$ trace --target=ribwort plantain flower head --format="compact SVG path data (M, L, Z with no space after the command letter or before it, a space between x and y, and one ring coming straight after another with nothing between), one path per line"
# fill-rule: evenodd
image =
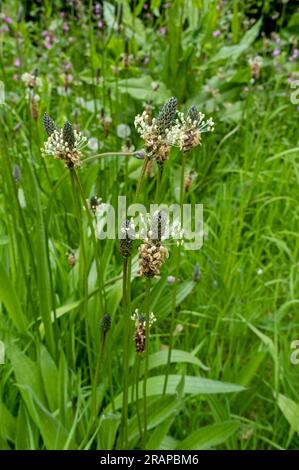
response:
M139 247L139 274L144 277L151 278L160 275L160 271L164 261L168 256L168 251L161 241L147 238Z
M171 129L175 122L176 115L177 111L177 98L173 97L163 105L156 121L156 125L158 130L159 135L164 136L166 131Z
M49 137L50 136L51 136L56 129L57 131L57 127L55 123L51 117L46 113L44 113L42 120L44 128Z
M121 238L119 243L121 256L122 255L125 259L130 257L132 253L133 243L133 236L132 228L130 220L127 219L123 224L121 228Z
M134 313L131 317L132 319L135 323L135 332L134 336L135 348L137 353L141 353L145 351L146 347L146 318L145 314L141 314L137 308ZM154 316L153 312L151 312L149 318L149 327L151 327L154 323L156 321L156 317Z
M27 88L32 89L40 88L42 83L40 77L39 79L37 71L34 71L32 74L27 72L23 73L21 77L22 80Z
M99 323L100 329L102 330L103 334L105 334L110 330L111 326L111 316L107 313L105 314L104 314Z
M19 166L20 165L15 164L13 167L13 173L12 171L14 181L17 183L20 183L21 179L21 170Z
M196 106L193 105L188 111L187 115L181 112L178 113L178 117L175 124L170 131L167 136L172 145L178 146L182 152L187 152L193 148L201 144L201 139L202 133L207 132L214 131L214 123L212 118L205 120L205 115L197 110Z
M158 241L159 241L163 240L168 222L168 218L167 214L163 211L160 210L155 212L151 218L150 223L150 235L151 239Z
M46 114L43 116L43 122L45 130L48 134L48 138L41 150L42 150L43 155L52 155L55 159L64 160L66 168L73 168L80 167L82 163L81 161L82 151L81 151L86 144L86 138L82 133L75 130L71 124L67 121L62 129L58 128L52 118Z
M94 215L96 215L98 209L101 204L101 198L96 197L98 196L93 195L89 200L89 205L91 210Z
M68 254L67 260L68 262L69 267L72 268L76 265L77 261L77 258L75 252L71 251Z
M164 161L168 158L169 150L169 143L167 139L167 134L170 130L175 122L175 118L177 110L177 101L175 97L173 97L163 105L157 118L152 119L149 113L145 110L142 114L135 117L135 126L137 131L144 141L145 150L148 158L152 160L156 160L158 164L163 165Z
M256 56L254 57L249 59L249 61L248 61L251 71L252 82L254 83L255 81L259 79L261 71L262 63L262 59L260 56Z

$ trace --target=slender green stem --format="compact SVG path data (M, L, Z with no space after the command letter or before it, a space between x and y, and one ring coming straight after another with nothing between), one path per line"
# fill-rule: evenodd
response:
M99 349L96 362L96 365L94 378L92 386L93 391L92 394L92 407L94 414L94 418L96 418L98 413L97 400L97 387L100 370L103 358L104 347L105 343L105 338L106 334L103 332L99 341Z
M97 240L95 234L95 229L93 223L93 221L88 204L87 203L83 188L76 172L74 170L74 179L81 195L82 201L84 205L87 216L94 248L94 254L98 279L100 288L100 300L102 313L105 313L106 307L106 297L104 283L103 275L103 271L100 264L100 256L98 252L98 245ZM100 357L97 357L96 362L96 369L93 377L92 390L92 398L93 408L95 409L97 402L97 388L99 369L98 371L99 365ZM86 273L86 282L88 282L88 277Z
M128 387L129 365L129 337L130 317L128 307L128 293L127 289L128 279L128 258L124 258L123 263L123 306L124 314L123 318L124 322L124 339L123 378L123 395L122 418L122 434L121 445L122 449L126 449L128 442Z
M83 285L83 294L84 298L83 307L85 327L87 350L88 359L90 371L92 370L92 364L91 347L89 331L88 316L88 270L86 253L85 244L84 232L82 224L82 220L80 204L77 196L76 181L76 175L75 170L71 169L70 172L72 187L74 204L77 216L77 221L79 229L80 239L80 256L82 260L80 272L81 272L81 278Z
M136 356L135 366L136 365L135 379L136 399L135 398L136 412L137 417L139 432L141 442L143 439L143 432L141 418L139 404L139 387L140 367L140 361L141 357L140 353L137 353ZM131 388L134 390L134 387Z
M138 151L134 151L136 152L106 152L93 155L84 159L84 162L92 161L93 160L99 158L113 156L137 156L141 153Z
M136 368L137 368L135 376L136 396L136 409L138 421L139 430L140 434L140 439L142 439L142 429L140 416L139 405L139 380L140 358L140 353L137 353L137 361ZM143 180L149 159L145 157L141 170L138 180L134 199L135 204L138 200L139 195ZM128 264L127 268L128 274L127 278L128 282L127 290L129 299L130 302L131 292L130 294L131 286L131 266L132 262L131 257L128 260ZM134 381L132 384L132 391L134 391ZM126 333L125 337L124 341L126 341ZM125 394L125 387L124 392ZM129 318L128 321L129 324ZM129 337L129 332L128 335Z
M108 354L107 359L105 362L105 367L108 372L109 390L110 394L110 398L112 406L113 413L117 412L116 411L114 396L113 381L113 377L112 373L113 371L111 363L111 356L109 355ZM107 349L109 350L109 346Z
M155 202L157 204L159 204L160 198L160 192L162 179L163 171L163 167L162 165L158 165L157 181L156 184Z
M137 184L135 196L134 202L137 202L138 200L139 195L141 188L143 180L149 159L148 157L145 157L141 171Z
M172 304L172 308L170 328L170 337L166 368L165 374L165 378L163 390L163 394L165 394L167 389L168 380L170 368L171 358L172 351L174 343L174 338L173 333L175 321L176 308L178 281L180 264L181 244L178 245L176 252L176 259L175 282L173 288ZM186 153L183 153L182 163L181 167L180 190L180 197L181 219L181 223L183 226L183 212L184 190L185 167L186 165Z
M144 410L144 432L143 437L144 449L146 445L147 433L147 382L148 374L149 352L149 330L150 326L149 322L150 318L150 283L151 283L150 279L146 279L145 303L145 313L146 317L145 319L146 323L145 338L145 358L144 377L143 388Z
M97 240L95 234L95 230L92 217L90 211L89 207L87 203L85 194L80 181L76 172L74 172L76 182L80 192L81 196L86 212L91 233L92 243L93 241L95 255L95 259L97 274L99 281L101 293L100 298L102 312L104 313L105 308L106 304L106 296L104 287L103 272L100 265L100 258L98 250L98 245Z

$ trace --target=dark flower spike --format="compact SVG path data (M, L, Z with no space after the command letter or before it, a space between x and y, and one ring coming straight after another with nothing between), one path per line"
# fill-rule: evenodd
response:
M189 110L188 115L188 116L191 120L192 122L197 121L198 121L200 116L199 117L199 113L196 106L194 105L193 104Z
M110 329L111 327L111 317L110 315L106 313L106 315L105 313L100 321L100 328L105 335Z
M44 128L49 137L50 136L53 135L52 134L57 128L53 119L46 113L45 112L42 119Z
M194 282L198 282L201 278L201 273L199 267L199 263L198 265L197 261L194 267L193 276L193 280Z
M133 244L133 241L129 233L131 230L131 224L129 220L127 219L123 225L122 229L121 230L121 234L122 238L120 240L120 249L121 255L125 258L127 258L131 256Z
M161 241L163 236L165 235L166 226L168 219L167 215L165 211L159 211L155 213L154 214L151 221L150 232L151 230L150 238L153 240Z
M75 144L75 137L73 128L70 122L68 121L66 121L63 128L63 139L68 145L70 149L73 149Z
M177 110L177 99L173 96L161 108L157 118L152 118L151 113L147 108L142 114L135 117L135 126L138 132L144 141L146 156L152 160L156 160L158 164L162 166L167 159L169 154L169 145L171 144L171 140L169 140L169 136L176 122Z
M177 99L174 97L172 97L163 105L157 118L156 124L157 126L158 132L160 135L165 133L166 128L167 129L169 130L173 125L175 120L177 108Z
M16 183L20 183L21 179L21 171L19 165L15 164L17 165L14 165L13 170L13 177Z
M90 207L94 214L96 213L97 209L97 208L100 204L101 203L97 196L95 196L95 195L91 197L89 203L90 201Z

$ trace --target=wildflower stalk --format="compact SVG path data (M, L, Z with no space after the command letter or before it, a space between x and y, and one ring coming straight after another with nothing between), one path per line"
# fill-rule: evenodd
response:
M112 156L134 156L141 159L141 152L139 151L136 151L132 152L107 152L101 153L85 158L84 161L85 162L91 161L97 158L107 157Z
M74 204L77 216L77 222L79 227L80 241L80 254L82 257L81 272L81 276L83 283L84 300L83 305L83 310L84 318L87 349L88 360L90 371L92 370L92 366L91 347L89 331L88 320L88 286L87 265L87 261L84 237L83 225L82 224L81 207L78 199L77 190L77 177L75 169L70 169L70 173L72 188Z
M148 375L149 353L149 340L150 318L150 290L151 282L149 278L146 278L145 302L145 315L146 315L145 319L146 325L145 336L145 358L144 377L143 388L144 410L144 432L143 434L144 448L146 447L147 433L147 381Z
M162 180L163 170L163 166L161 165L158 166L157 180L156 185L155 202L157 204L159 204L160 196L160 191Z
M93 416L95 420L97 417L98 412L97 405L97 385L101 366L103 358L104 349L105 341L105 334L103 333L99 342L99 348L96 363L94 378L93 380L92 387L93 392L92 393L92 402Z
M135 156L140 154L140 152L103 152L105 153L101 153L85 158L83 163L88 162L94 160L98 158L113 156ZM67 177L67 172L66 172L62 174L60 178L55 185L52 191L49 201L48 208L49 206L50 209L52 204L55 199L55 195L57 191Z
M140 439L143 440L143 434L141 418L139 406L139 384L140 368L140 364L141 358L140 354L136 354L136 372L135 377L136 397L135 401L136 405L136 412L138 424Z
M144 177L149 160L150 159L146 156L143 163L137 184L135 196L134 202L137 202L138 200L139 195Z
M172 304L172 308L170 328L170 337L166 368L164 385L163 390L163 395L165 395L167 388L170 367L172 350L173 348L174 338L173 333L175 320L176 306L177 293L180 262L181 244L178 245L176 252L176 259L175 282L173 288ZM180 197L181 219L181 223L183 226L183 212L184 190L184 182L186 162L186 154L184 151L182 159L180 181Z
M103 313L105 309L106 299L105 291L104 287L103 274L102 270L100 266L100 260L98 251L98 247L97 240L95 234L95 229L93 223L92 217L90 213L90 209L87 202L81 183L76 171L74 171L74 175L76 183L80 193L86 212L91 233L92 243L93 241L95 255L95 259L97 274L99 280L101 295L100 294L101 309Z
M135 387L136 385L136 411L138 422L139 432L141 441L143 438L142 433L142 429L140 413L139 404L139 388L140 366L140 353L137 353L136 362ZM138 180L134 200L135 204L137 202L144 177L149 160L150 159L146 156L144 160ZM129 279L128 286L129 295L130 295L131 281L131 264L132 262L131 257L128 260L128 274L129 272L128 281ZM132 385L132 390L134 390L134 382Z
M105 290L104 286L103 273L100 264L100 259L99 257L97 240L95 235L95 231L92 218L80 180L75 170L71 170L71 174L74 176L74 180L81 196L85 209L87 215L88 221L90 228L92 241L94 246L94 253L97 273L97 277L99 282L100 292L100 297L99 295L102 313L105 311L106 303ZM100 358L97 358L96 369L93 379L92 388L92 399L93 407L96 408L97 398L97 390L98 374L97 370ZM88 281L87 270L85 270L85 275L87 287L87 296L88 294ZM87 317L86 313L86 323L87 333L89 337ZM82 238L84 234L80 234L80 238ZM86 268L88 266L85 264ZM86 311L87 314L87 308Z
M130 318L128 304L128 273L129 259L125 257L123 261L123 306L124 312L123 316L124 322L124 352L123 365L124 369L123 382L123 395L122 418L122 434L121 445L122 449L126 449L128 442L128 387L129 365L129 350L130 322Z
M104 375L108 370L108 376L110 396L112 407L113 412L115 412L115 406L113 390L112 385L112 380L111 367L109 355L105 357L107 347L105 347L106 343L106 338L107 334L111 327L111 317L106 313L102 318L100 322L101 336L99 344L99 348L96 367L95 376L94 380L92 384L93 388L92 401L92 418L89 423L89 426L86 431L86 435L87 437L97 432L98 426L98 417L100 405L97 400L96 389L94 393L94 387L97 388L98 379L101 371Z

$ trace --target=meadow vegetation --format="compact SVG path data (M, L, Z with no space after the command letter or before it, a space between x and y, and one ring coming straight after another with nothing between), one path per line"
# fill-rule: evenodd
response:
M299 442L298 365L291 358L293 340L299 340L298 295L299 244L298 239L298 165L299 47L298 43L299 11L292 2L249 2L209 0L83 2L79 0L34 2L9 0L0 3L0 337L4 364L0 364L0 449L298 449ZM125 222L122 240L100 239L103 203L108 203L117 209L119 196L149 207L150 203L203 205L203 247L199 250L185 250L183 242L163 239L163 214L159 211L157 237L132 240L127 236L131 221Z

